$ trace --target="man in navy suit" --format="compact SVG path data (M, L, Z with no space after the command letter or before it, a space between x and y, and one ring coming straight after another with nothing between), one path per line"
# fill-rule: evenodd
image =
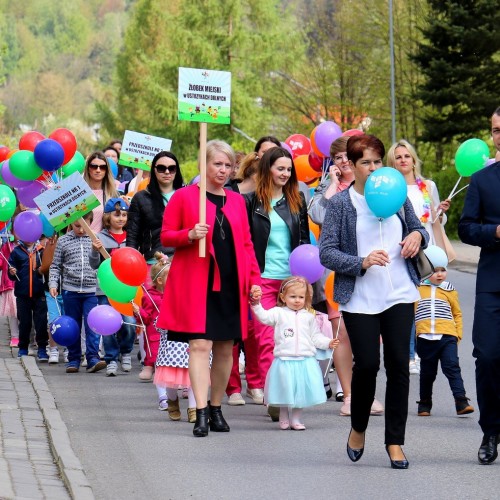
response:
M476 359L476 378L477 396L480 413L479 424L483 432L483 439L478 452L479 464L490 464L498 457L497 449L500 438L500 162L497 161L472 175L458 229L460 239L465 243L481 247L480 257L477 271L476 294L473 330L473 355ZM500 153L500 106L491 117L493 143Z

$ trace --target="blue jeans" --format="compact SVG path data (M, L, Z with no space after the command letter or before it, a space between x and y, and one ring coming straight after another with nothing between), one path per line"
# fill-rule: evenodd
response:
M415 322L412 323L412 328L410 336L409 353L410 353L409 358L412 361L416 360L415 359L415 351L416 335L416 331Z
M64 312L64 308L62 296L59 294L55 299L49 294L51 293L45 290L45 295L46 299L48 314L48 323L50 324L56 319L60 316L65 314Z
M131 353L133 349L135 337L135 327L128 324L122 324L120 329L116 334L103 336L103 344L105 352L104 358L107 364L111 361L118 361L119 354L126 355ZM109 302L106 296L101 295L97 297L99 305L109 305ZM122 320L127 323L136 323L136 318L122 315Z
M82 318L83 316L86 335L86 358L89 363L93 360L99 360L99 348L100 336L93 332L88 325L87 318L90 310L98 305L97 298L95 293L79 293L71 291L63 290L62 293L65 314L76 321L80 331L82 326ZM76 342L68 347L68 361L80 363L82 351L80 337Z
M447 378L454 397L462 397L466 394L459 364L457 344L457 338L451 335L443 335L440 340L430 340L419 337L417 340L417 352L421 359L420 374L420 400L432 400L432 389L437 373L439 360L441 364L442 371Z

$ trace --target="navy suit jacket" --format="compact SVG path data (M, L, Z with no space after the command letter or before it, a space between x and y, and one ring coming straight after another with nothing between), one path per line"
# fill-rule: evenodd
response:
M496 238L495 234L497 227L500 223L500 161L486 167L472 175L459 224L458 233L461 240L468 244L481 247L480 259L478 266L476 286L476 293L483 292L500 292L500 239Z

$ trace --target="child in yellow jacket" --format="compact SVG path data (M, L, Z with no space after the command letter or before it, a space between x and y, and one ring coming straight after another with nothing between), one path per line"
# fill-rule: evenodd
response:
M458 344L462 337L462 315L457 292L453 285L446 281L448 260L444 251L438 252L435 246L428 255L435 268L434 274L428 279L423 281L418 288L421 298L416 304L415 316L417 340L417 353L421 359L420 374L420 400L418 404L418 416L430 416L432 405L432 388L437 374L438 364L441 361L441 368L448 381L454 397L457 415L462 415L474 412L474 408L470 404L466 394L459 364L458 351Z

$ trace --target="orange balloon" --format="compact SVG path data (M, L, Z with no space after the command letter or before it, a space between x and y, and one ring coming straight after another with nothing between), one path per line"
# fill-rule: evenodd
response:
M6 157L6 159L10 159L17 151L20 151L17 149L13 149L9 151Z
M325 283L325 292L326 300L330 306L333 310L338 311L338 303L337 303L333 300L334 288L334 279L335 273L332 271L328 276Z
M316 238L318 241L320 234L320 226L316 224L309 218L309 228Z
M121 314L127 316L133 316L133 310L131 302L125 303L121 303L114 300L108 297L108 300L111 306ZM144 293L142 287L138 287L137 294L132 301L140 307L142 302L142 297Z
M318 178L321 174L315 171L309 164L308 155L302 155L296 157L293 161L295 168L298 180L304 182L310 182Z
M311 133L310 137L310 141L312 149L317 156L321 158L324 158L325 156L318 148L315 142L315 136L317 128L316 126Z

